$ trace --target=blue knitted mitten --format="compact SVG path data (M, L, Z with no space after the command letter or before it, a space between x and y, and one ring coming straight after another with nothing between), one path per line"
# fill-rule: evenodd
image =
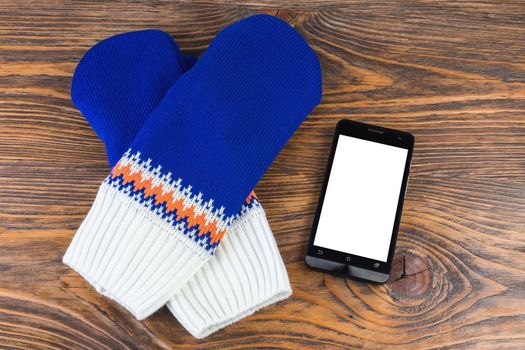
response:
M319 63L314 53L295 30L272 16L261 15L251 17L230 26L220 32L201 59L172 86L102 185L91 209L63 259L91 282L131 311L139 319L146 317L168 301L207 262L218 246L227 229L231 227L244 201L279 151L299 125L321 99L321 81Z
M81 60L73 76L72 100L107 145L108 158L113 161L112 166L127 149L134 137L129 129L142 126L155 106L155 100L160 101L172 84L179 78L183 64L189 67L196 61L190 56L181 56L174 41L166 39L166 33L149 30L116 35L104 40L89 50ZM254 312L263 307L288 297L292 293L286 270L264 212L256 198L253 194L242 207L217 251L216 256L201 269L172 298L168 305L180 322L196 337L203 337ZM96 284L95 278L92 282L97 289L109 297L109 293ZM94 275L97 271L90 271L89 276ZM210 282L216 288L209 288ZM148 73L144 75L144 67Z

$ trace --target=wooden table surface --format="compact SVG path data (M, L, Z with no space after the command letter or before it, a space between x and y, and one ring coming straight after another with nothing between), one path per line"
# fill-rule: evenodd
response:
M221 5L207 1L137 1L130 3L52 2L0 1L0 349L99 349L176 348L229 349L252 348L336 349L341 348L395 349L427 348L525 349L525 2L521 1L404 1L353 1L279 0L242 2L223 0ZM90 46L113 34L152 27L169 31L186 53L201 54L220 28L258 11L283 17L300 31L321 58L324 78L324 99L277 158L255 190L265 207L294 289L293 297L202 340L192 339L165 308L142 322L136 321L122 308L98 294L78 275L61 263L62 255L94 199L98 186L109 171L103 145L70 100L69 92L72 73L78 61ZM335 277L305 268L303 259L334 127L342 117L410 131L417 137L412 172L402 220L393 275L389 282L379 286Z

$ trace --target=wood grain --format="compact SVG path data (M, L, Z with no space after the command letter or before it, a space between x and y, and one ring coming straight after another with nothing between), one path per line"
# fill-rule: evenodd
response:
M169 349L239 349L243 348L334 349L353 348L432 349L438 348L525 349L525 3L521 1L413 1L409 2L296 0L193 2L136 1L132 2L8 1L0 1L0 347L7 349ZM292 299L271 307L201 341L191 338L165 308L141 323L133 319L125 310L95 293L84 280L61 263L61 257L94 198L98 185L109 171L102 144L69 99L70 80L77 61L90 46L115 33L154 27L170 32L185 52L200 55L221 27L257 12L276 14L296 27L314 48L323 63L324 100L286 146L256 189L265 207L295 290ZM307 269L302 262L334 127L342 117L410 131L416 136L416 146L392 279L382 286L334 277Z

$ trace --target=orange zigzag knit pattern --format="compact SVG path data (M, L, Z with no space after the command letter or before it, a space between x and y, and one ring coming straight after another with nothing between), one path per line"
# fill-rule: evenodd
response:
M253 199L257 199L256 195L255 194L253 190L246 199L245 201L246 205L249 205L252 201Z
M206 223L206 217L205 213L197 213L191 205L185 207L184 202L185 198L174 199L174 191L163 192L162 186L154 186L151 179L143 179L141 170L133 172L131 168L133 164L124 164L120 161L112 170L111 175L113 179L122 175L124 185L133 181L134 183L134 191L144 190L144 197L147 198L155 195L156 200L155 205L165 203L166 207L166 214L176 210L176 219L179 220L186 218L189 228L196 226L198 227L198 235L199 237L208 232L210 233L210 245L222 240L226 230L226 228L219 229L215 220Z

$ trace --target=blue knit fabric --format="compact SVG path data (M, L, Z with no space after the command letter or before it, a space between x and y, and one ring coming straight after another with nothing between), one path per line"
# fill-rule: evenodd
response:
M190 186L193 194L201 193L205 201L212 200L215 208L223 207L225 216L233 216L284 145L314 107L321 101L321 74L319 62L315 54L297 31L278 18L267 15L256 15L240 21L221 31L198 62L171 87L159 106L145 124L132 144L128 155L140 154L140 159L150 161L151 168L159 174L181 179L183 188Z
M172 85L180 75L181 61L185 69L191 67L197 59L192 56L181 56L176 47L176 43L171 41L176 50L171 50L171 46L167 45L167 49L163 49L169 41L165 33L152 30L122 34L106 39L94 47L81 60L73 78L72 90L75 101L88 121L93 125L98 134L103 134L97 129L103 126L104 142L107 146L110 165L114 166L116 162L128 148L135 136L129 128L129 122L135 128L143 125L149 116L148 111L153 109L155 100L160 100L160 96L164 96L169 88L165 79L173 79ZM123 191L129 190L144 203L146 196L143 189L135 191L133 182L122 186L120 178L108 180ZM213 241L206 236L194 235L193 241L211 252L219 244L218 240ZM250 195L237 214L238 219L260 204L255 195ZM168 213L167 203L149 204L161 213ZM180 218L177 222L186 221L187 218ZM141 52L139 61L136 52ZM146 68L150 74L143 74ZM95 88L85 90L86 86ZM150 89L143 89L147 85ZM133 84L138 81L142 84ZM185 227L190 225L185 222ZM178 120L172 120L176 124Z
M150 30L121 34L102 41L87 52L76 69L72 85L72 99L106 145L109 160L112 167L121 159L106 182L161 217L207 251L213 253L219 244L225 228L237 213L257 202L250 192L294 131L321 99L321 75L317 57L298 33L284 22L272 16L257 15L238 22L221 31L198 63L188 73L181 75L196 62L193 57L183 58L175 42L164 32ZM184 204L177 204L176 198L184 198Z
M170 88L182 74L192 66L197 58L190 56L182 56L178 46L167 33L157 30L144 30L116 35L100 42L89 50L80 61L73 76L71 91L72 100L105 144L110 165L114 166L128 148L140 129Z

